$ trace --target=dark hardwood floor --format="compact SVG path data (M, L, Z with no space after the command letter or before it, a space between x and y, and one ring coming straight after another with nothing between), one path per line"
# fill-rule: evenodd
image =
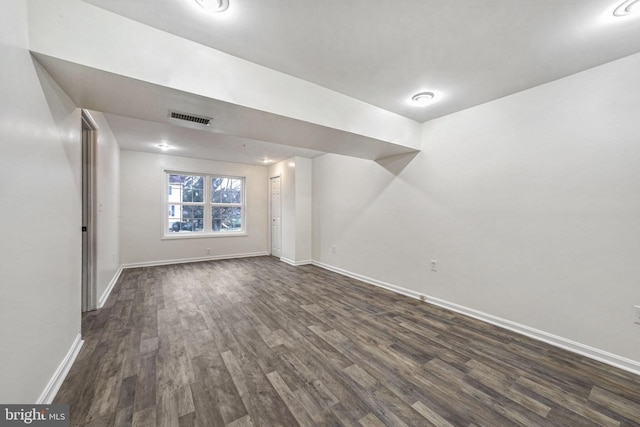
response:
M252 258L130 269L124 271L104 308L83 317L84 346L55 401L70 404L72 425L77 426L337 426L623 426L640 425L640 377L481 322L311 266L291 267L271 257Z

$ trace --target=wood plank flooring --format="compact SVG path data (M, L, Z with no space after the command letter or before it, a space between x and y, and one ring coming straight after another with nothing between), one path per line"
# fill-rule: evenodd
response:
M206 427L287 426L627 426L640 425L640 377L428 304L399 295L311 266L292 267L271 257L250 258L131 269L125 269L104 308L83 317L84 347L55 399L57 403L70 403L72 426L200 426Z

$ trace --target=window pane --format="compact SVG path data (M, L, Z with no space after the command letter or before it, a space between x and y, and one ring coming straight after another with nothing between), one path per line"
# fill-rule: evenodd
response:
M178 214L178 216L169 218L169 232L194 232L203 231L204 219L204 206L174 206L174 213Z
M168 198L168 203L173 203L180 202L182 198L182 179L181 175L169 175Z
M217 232L234 231L238 231L242 229L241 214L241 207L226 207L214 206L212 212L212 229Z
M180 219L177 213L179 213L179 206L177 209L176 205L169 205L169 209L168 216L170 222Z
M204 177L197 175L183 175L171 174L169 177L168 200L170 202L194 202L199 203L203 202Z
M242 180L234 178L214 177L212 180L212 203L242 203Z
M182 202L203 202L203 187L204 181L203 176L199 176L185 175L183 178L183 193Z

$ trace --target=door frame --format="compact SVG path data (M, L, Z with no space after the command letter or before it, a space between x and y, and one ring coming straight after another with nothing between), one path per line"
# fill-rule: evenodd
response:
M82 260L81 273L82 277L81 288L81 302L82 312L92 311L97 308L96 252L96 231L95 227L96 219L96 151L98 127L88 111L82 108L81 117L81 136L82 202Z
M269 205L269 216L268 220L269 228L269 254L273 256L273 228L272 224L273 212L273 203L271 191L272 191L272 180L276 178L280 179L280 213L281 211L280 219L281 217L280 226L280 243L281 241L280 256L277 257L281 259L282 253L282 174L277 174L279 175L270 176L268 183Z

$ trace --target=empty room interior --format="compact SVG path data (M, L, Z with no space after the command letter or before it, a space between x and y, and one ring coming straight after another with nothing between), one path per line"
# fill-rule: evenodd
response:
M0 17L0 170L2 175L0 269L0 404L67 404L73 426L534 426L640 426L640 0L460 0L354 1L272 0L4 0Z

